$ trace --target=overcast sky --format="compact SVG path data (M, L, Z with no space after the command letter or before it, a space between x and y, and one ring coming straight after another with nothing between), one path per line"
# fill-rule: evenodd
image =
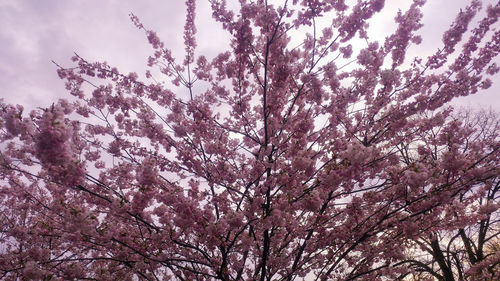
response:
M184 0L165 0L161 1L145 0L138 1L122 0L0 0L0 95L6 102L35 106L48 106L59 97L67 96L62 81L57 77L55 65L51 64L51 59L64 66L71 66L70 59L74 52L91 61L106 61L124 72L136 71L141 77L144 73L147 57L152 52L143 33L130 22L128 14L132 12L138 16L147 27L154 29L179 58L183 58L182 33L185 15ZM423 45L412 51L423 55L432 53L441 46L439 42L442 33L449 25L457 12L468 1L460 0L429 0L424 11L424 27L420 32L424 40ZM197 8L198 38L198 53L213 55L225 49L227 42L225 34L218 32L221 27L210 19L211 13L205 0L200 0ZM498 74L493 80L497 84L486 92L454 102L455 104L485 107L491 106L500 111L500 78ZM388 12L374 17L378 24L373 26L372 31L374 37L383 38L385 31L393 27L392 20L399 6L406 7L405 0L386 0ZM484 3L496 3L492 0ZM227 0L232 3L237 0Z

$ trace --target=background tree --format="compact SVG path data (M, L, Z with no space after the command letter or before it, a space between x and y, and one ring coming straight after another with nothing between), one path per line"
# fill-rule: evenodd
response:
M499 254L494 248L500 236L499 197L500 188L499 167L492 166L493 170L484 170L471 187L461 191L455 199L449 202L449 207L432 209L432 216L426 219L430 221L428 229L420 229L422 233L415 238L407 260L400 262L402 266L413 268L403 275L411 276L411 280L444 280L448 281L461 280L498 280L498 276ZM498 142L500 129L500 123L498 117L495 113L486 111L474 112L461 110L453 118L461 123L461 128L468 132L462 135L463 140L459 149L466 158L477 149L476 143L479 141L484 143L483 149ZM438 146L435 141L427 141L428 146L419 148L435 151L435 155L441 154L451 150L449 146ZM434 139L442 128L436 128L424 133L429 139ZM437 158L427 158L432 161Z
M423 0L415 0L407 11L398 13L395 32L380 43L368 37L369 18L384 8L384 0L362 1L350 6L341 1L284 1L273 6L266 1L240 1L239 12L228 10L224 1L210 1L214 17L232 37L230 49L210 59L196 54L195 0L186 1L185 56L180 64L161 40L132 14L132 22L145 33L155 52L147 61L152 68L142 80L136 73L124 74L105 63L92 63L75 54L73 68L59 67L58 73L74 97L24 115L22 106L2 105L1 198L2 213L0 271L5 280L25 279L162 280L295 280L306 276L319 280L384 280L396 278L409 269L393 265L404 259L405 243L431 227L433 212L446 212L455 201L485 179L484 173L498 168L499 141L470 140L471 151L462 152L468 131L459 121L449 120L450 110L440 110L445 103L458 96L472 94L491 85L489 77L499 72L499 67L491 61L500 53L500 31L491 29L500 15L500 6L489 6L461 47L457 46L482 4L476 0L462 10L443 37L443 45L431 57L406 59L406 50L422 40L415 33L421 26ZM298 47L291 42L300 34L292 31L309 30ZM418 161L411 160L409 151L418 144ZM317 21L320 17L332 22L320 31ZM426 137L425 132L441 127L434 139ZM438 153L425 147L447 147ZM363 42L358 52L352 42ZM166 81L157 83L160 74Z

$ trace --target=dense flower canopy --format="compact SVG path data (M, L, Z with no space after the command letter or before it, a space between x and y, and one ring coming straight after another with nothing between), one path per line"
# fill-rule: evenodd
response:
M500 52L499 5L484 5L478 0L463 8L442 38L442 43L430 57L408 57L408 48L421 43L422 11L425 0L414 0L408 9L395 15L395 32L377 41L367 33L371 17L385 8L384 0L332 1L301 0L265 1L240 1L239 10L228 9L225 0L210 0L213 17L231 37L231 47L210 58L196 52L195 0L188 0L184 33L185 57L179 62L162 40L133 14L132 23L144 32L154 51L147 61L150 68L143 80L135 73L125 74L104 62L92 62L75 54L73 67L56 66L71 96L25 115L22 106L2 104L0 115L1 141L0 168L0 277L6 280L302 280L392 280L415 277L427 268L430 278L484 280L498 278L499 253L486 254L475 252L455 270L442 262L439 243L446 233L464 233L461 246L474 239L472 233L479 223L481 248L498 236L500 145L498 118L457 115L445 104L456 97L474 94L491 85L500 68L493 62ZM418 260L412 255L420 246L432 260ZM320 27L319 19L330 23ZM435 261L440 269L430 268Z

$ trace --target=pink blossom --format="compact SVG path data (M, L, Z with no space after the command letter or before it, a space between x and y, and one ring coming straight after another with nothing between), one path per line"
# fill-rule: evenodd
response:
M500 52L500 33L493 28L500 16L498 7L489 6L484 14L478 13L480 1L473 1L457 17L443 37L443 46L426 61L421 57L407 59L410 44L418 44L427 34L416 34L426 19L421 10L425 0L414 0L408 10L395 15L395 32L386 38L370 38L369 20L386 6L383 0L333 1L306 0L274 1L237 1L228 6L225 0L209 0L212 16L231 39L228 48L212 55L196 48L195 0L187 0L183 34L185 54L170 51L153 30L146 29L135 15L129 17L153 48L145 81L134 72L122 72L105 62L90 62L75 53L70 68L59 67L58 74L65 83L69 98L25 114L22 106L0 105L0 276L5 279L179 280L289 280L309 278L320 280L401 280L407 278L497 280L498 254L487 252L487 241L498 239L499 125L497 114L454 110L444 104L459 96L470 95L490 86L500 68L494 62ZM359 36L367 45L355 48ZM293 29L306 30L303 38ZM322 27L325 18L334 20Z

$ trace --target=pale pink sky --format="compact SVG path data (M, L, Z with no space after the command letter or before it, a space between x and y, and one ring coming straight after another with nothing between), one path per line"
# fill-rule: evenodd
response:
M51 63L51 59L63 66L72 66L70 59L74 52L91 61L106 61L126 73L134 71L143 76L148 57L151 53L151 48L143 32L135 27L131 22L128 15L131 11L140 18L146 27L154 29L179 58L183 58L183 40L182 35L185 16L184 1L156 1L150 0L132 1L110 0L105 1L95 0L77 0L73 1L53 0L0 0L0 97L9 103L32 104L36 106L48 106L59 97L66 95L62 81L57 77L55 65ZM198 51L215 55L227 41L222 34L215 32L218 25L210 20L211 14L206 3L200 3L196 22L204 23L198 26Z
M117 67L123 72L136 71L141 77L144 73L147 58L151 50L143 33L132 25L127 14L132 12L138 16L146 26L154 29L179 59L183 58L182 33L185 15L184 0L166 0L162 1L148 0L135 1L127 0L0 0L0 95L6 102L23 104L27 107L48 106L59 97L67 95L63 84L56 75L56 68L50 61L53 60L64 66L71 66L70 58L74 52L91 61L106 61ZM443 31L448 27L457 12L468 0L429 0L424 11L424 27L421 31L425 42L417 48L409 51L425 57L441 46L439 42ZM207 1L200 0L197 9L198 37L198 53L207 54L211 57L227 45L227 36L219 31L221 26L212 20ZM500 76L494 78L494 86L489 90L474 96L460 99L454 104L486 107L490 106L500 111ZM386 0L387 13L374 17L378 24L372 28L374 38L384 38L387 31L393 28L392 20L398 7L408 7L407 0ZM496 3L496 0L487 1L483 3ZM231 4L237 0L228 0Z

